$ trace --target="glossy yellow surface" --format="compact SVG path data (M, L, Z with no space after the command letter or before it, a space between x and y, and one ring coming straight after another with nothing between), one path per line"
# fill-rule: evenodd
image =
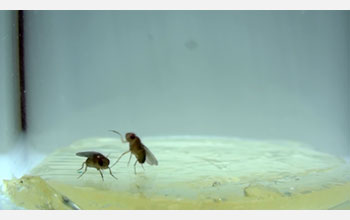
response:
M85 159L74 155L78 151L97 151L109 156L112 165L121 153L125 152L128 148L128 144L122 144L119 139L100 138L81 140L68 147L62 148L50 155L37 167L30 172L31 177L23 177L21 182L26 182L26 187L16 179L5 183L7 193L17 205L30 209L189 209L350 209L350 177L349 166L344 160L324 153L318 152L294 142L281 142L257 141L227 138L181 137L167 137L163 138L146 138L141 140L150 149L159 161L159 166L151 166L144 164L145 170L137 164L137 176L133 171L134 157L128 168L127 163L129 155L124 156L118 164L112 168L114 175L119 178L116 180L109 175L108 171L104 172L104 182L96 169L89 168L86 174L79 179L78 170Z

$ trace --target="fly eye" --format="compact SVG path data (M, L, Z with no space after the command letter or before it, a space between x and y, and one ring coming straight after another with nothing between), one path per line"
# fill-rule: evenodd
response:
M131 134L130 137L131 139L135 139L135 135L133 134Z
M102 166L103 166L104 163L102 159L99 159L98 162L99 165Z

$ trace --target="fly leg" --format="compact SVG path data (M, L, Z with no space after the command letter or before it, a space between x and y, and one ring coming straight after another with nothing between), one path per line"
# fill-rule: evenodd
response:
M134 173L136 176L136 166L138 161L136 160L134 164Z
M118 178L113 175L111 170L108 166L110 174L110 175L116 179L117 181Z
M86 173L87 169L87 166L85 161L83 164L84 167L84 163L86 165L85 168L84 172L78 177L78 179ZM83 168L82 166L81 170ZM80 169L79 168L79 170L80 170Z
M111 167L111 168L120 160L122 156L130 152L130 150L127 151L121 154L119 158L117 160Z
M145 170L143 164L141 164L142 167L145 172Z
M128 162L128 166L127 164L128 168L131 160L132 154L130 154L129 161Z
M123 139L123 136L118 132L114 130L108 130L115 133L119 135L121 139L122 144L123 143L127 143L127 141Z
M82 167L81 168L76 171L78 171L82 169L83 169L83 168L86 163L87 162L83 162L82 165Z
M104 180L104 178L102 173L100 169L97 170L100 172L103 182Z

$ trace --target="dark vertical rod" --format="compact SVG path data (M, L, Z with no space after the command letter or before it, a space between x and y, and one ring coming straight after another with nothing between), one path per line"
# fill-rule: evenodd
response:
M24 51L24 13L21 9L19 12L18 10L18 38L19 58L19 73L20 93L20 104L21 112L20 110L21 118L21 129L25 132L27 128L26 113L26 95L25 90L26 92L25 83L25 72Z

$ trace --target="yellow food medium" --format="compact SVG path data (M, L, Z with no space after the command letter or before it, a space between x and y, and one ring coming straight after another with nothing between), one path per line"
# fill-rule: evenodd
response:
M5 190L6 192L17 205L29 209L45 209L49 210L64 209L81 209L70 201L69 198L61 194L52 187L44 180L38 176L23 176L21 179L4 180Z
M143 142L153 153L159 162L159 166L150 166L144 163L145 171L138 163L136 176L132 168L135 157L127 168L127 163L129 156L125 156L112 170L118 181L110 176L108 172L104 172L105 182L101 178L97 169L89 168L86 174L79 179L78 171L84 159L75 156L75 152L86 151L96 151L109 156L112 165L120 154L128 149L128 145L121 143L119 139L100 138L86 139L77 142L68 147L62 148L50 155L38 166L30 172L31 177L24 177L28 183L28 191L18 190L19 180L15 180L5 183L8 194L15 203L28 209L73 209L77 208L86 209L328 209L332 208L350 209L350 176L349 167L344 160L331 155L315 151L295 142L280 142L256 141L227 138L214 138L170 137L166 138L143 138Z

